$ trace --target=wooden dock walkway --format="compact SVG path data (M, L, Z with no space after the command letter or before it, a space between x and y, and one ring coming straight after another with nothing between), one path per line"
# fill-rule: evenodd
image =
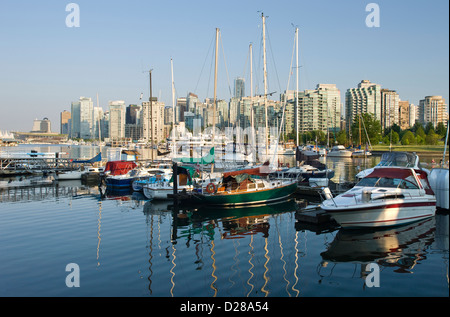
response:
M12 176L17 175L32 174L42 172L50 172L67 171L74 170L80 167L80 164L73 162L73 159L65 158L45 158L41 157L19 158L7 158L0 158L0 176Z

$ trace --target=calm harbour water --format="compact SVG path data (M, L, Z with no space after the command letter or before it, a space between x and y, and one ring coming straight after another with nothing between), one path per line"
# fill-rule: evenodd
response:
M0 297L79 297L115 296L152 297L345 297L418 297L449 297L448 265L449 261L449 213L440 213L427 220L391 229L350 231L334 227L321 228L297 222L295 215L305 203L312 204L316 199L299 196L294 200L263 207L228 209L183 208L176 213L169 209L168 203L154 203L137 194L102 193L96 185L82 185L80 181L60 181L57 186L5 190L0 192ZM326 162L335 172L334 181L351 180L359 169L374 166L380 158L373 157L367 161L330 159ZM70 272L65 269L69 263L76 263L80 270L80 287L67 287L66 278ZM375 262L379 268L379 287L368 287L366 265ZM81 156L95 156L95 149L91 149Z

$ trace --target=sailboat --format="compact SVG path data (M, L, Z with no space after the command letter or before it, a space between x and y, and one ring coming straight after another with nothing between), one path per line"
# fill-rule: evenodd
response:
M370 142L364 122L361 115L359 115L359 147L357 150L353 151L351 156L354 157L364 157L371 156L372 154L369 150L369 145L370 144L366 143L365 149L361 149L362 145L361 138L361 121L362 121L368 142L370 143Z
M224 172L221 180L217 185L210 183L206 188L206 192L197 193L193 193L193 197L198 201L209 205L232 206L252 205L259 204L265 204L286 199L296 192L297 188L297 181L294 179L278 179L270 177L271 171L268 161L266 163L258 167L238 170L229 172Z

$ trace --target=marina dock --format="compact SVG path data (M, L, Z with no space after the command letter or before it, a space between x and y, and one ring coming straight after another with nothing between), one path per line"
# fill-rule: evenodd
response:
M65 158L48 158L40 157L18 158L12 158L4 157L0 159L0 176L10 176L32 174L46 172L56 172L69 171L77 169L81 164L74 163L73 159Z

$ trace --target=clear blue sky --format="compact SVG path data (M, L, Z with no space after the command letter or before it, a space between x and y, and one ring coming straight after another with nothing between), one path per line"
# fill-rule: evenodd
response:
M319 83L333 83L340 89L343 103L345 91L356 86L363 78L397 91L402 99L416 104L427 95L442 95L449 103L449 2L445 0L385 0L381 1L335 0L303 1L299 0L155 1L61 1L1 0L0 5L0 130L30 131L35 118L48 117L52 122L52 131L59 132L59 112L70 109L70 104L81 96L93 98L95 106L97 91L101 106L107 111L109 100L125 100L126 104L139 103L140 92L148 101L149 91L148 70L152 69L153 94L168 105L172 105L170 59L173 58L176 96L182 97L193 91L202 99L213 96L212 67L212 45L217 27L221 30L221 37L218 84L218 98L229 100L235 77L245 76L249 95L248 46L253 42L254 80L262 88L261 21L261 10L267 17L269 90L278 92L271 98L278 100L280 92L286 90L294 41L294 24L300 28L300 90L314 88ZM80 8L80 28L68 28L65 23L68 13L64 10L69 2L76 2ZM366 27L366 4L376 2L380 9L380 28ZM294 89L295 75L291 80L290 88Z

